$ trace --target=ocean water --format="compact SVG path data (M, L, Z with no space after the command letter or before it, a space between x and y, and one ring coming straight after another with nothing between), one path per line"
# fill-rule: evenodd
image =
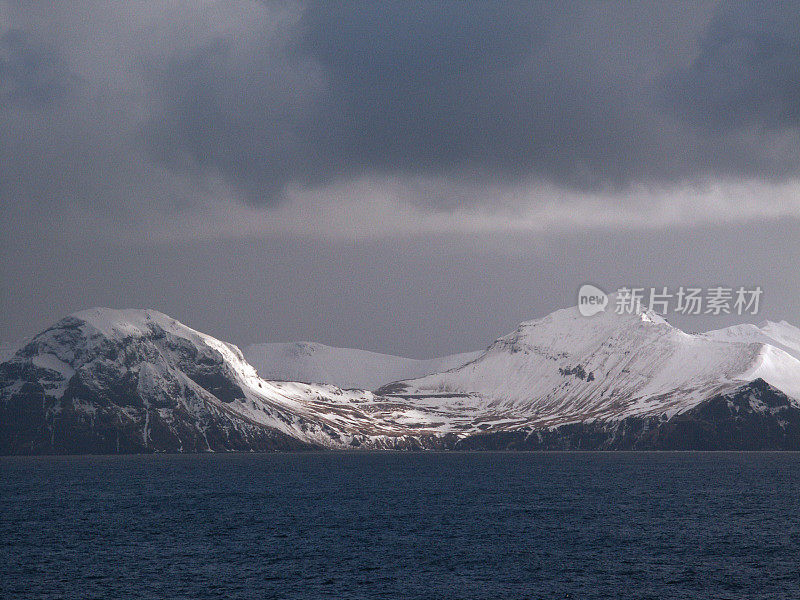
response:
M318 453L308 454L18 458L0 458L0 599L110 598L267 599L443 599L602 598L781 599L800 598L800 455L773 453L452 453Z

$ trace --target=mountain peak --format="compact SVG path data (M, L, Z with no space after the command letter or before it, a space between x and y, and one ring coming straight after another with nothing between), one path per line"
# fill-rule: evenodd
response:
M125 335L140 335L151 330L154 324L164 328L175 328L190 329L178 321L158 311L151 309L118 309L103 307L95 307L73 313L66 318L81 321L91 326L104 336Z
M614 337L646 337L656 330L660 334L685 335L653 311L641 309L633 312L620 314L610 309L589 317L581 315L576 305L569 308L557 310L541 318L520 323L514 332L497 340L493 346L515 348L522 345L534 348L546 349L552 353L580 353L607 339Z

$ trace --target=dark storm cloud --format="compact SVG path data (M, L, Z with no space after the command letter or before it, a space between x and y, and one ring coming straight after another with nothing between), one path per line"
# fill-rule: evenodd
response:
M676 73L672 81L675 86L669 99L675 109L684 111L685 116L695 124L710 130L727 131L753 126L773 131L800 126L800 6L794 3L755 3L738 6L727 6L717 12L700 41L700 51L689 67Z
M440 171L481 163L489 168L506 163L498 139L506 147L526 146L527 119L521 114L515 114L514 97L523 92L526 59L550 36L553 8L543 5L430 3L353 5L345 4L314 5L305 12L300 31L300 50L321 64L331 80L322 105L326 115L327 135L321 136L330 150L341 147L346 162L366 169Z
M717 175L757 177L778 167L786 174L797 173L798 157L764 156L769 137L742 130L752 124L768 126L770 133L796 133L800 29L798 4L720 6L706 30L693 33L690 23L704 13L691 6L520 3L320 3L307 5L299 21L277 36L273 32L244 42L220 38L168 64L156 78L164 109L149 125L150 150L164 163L216 170L245 191L253 202L273 203L287 183L320 184L366 174L454 176L477 182L535 177L582 190L640 182L672 183L683 179ZM699 53L687 66L680 64L699 40Z
M164 101L164 110L149 124L148 137L153 154L170 165L216 169L248 191L251 199L271 202L286 183L318 184L366 173L441 173L479 163L492 169L499 147L490 139L504 136L506 146L513 143L508 134L514 129L507 110L489 123L485 116L508 102L509 86L515 84L521 64L545 33L544 10L515 5L420 3L416 4L308 5L298 23L286 24L293 30L276 34L268 24L262 34L246 40L215 39L155 73L155 84Z

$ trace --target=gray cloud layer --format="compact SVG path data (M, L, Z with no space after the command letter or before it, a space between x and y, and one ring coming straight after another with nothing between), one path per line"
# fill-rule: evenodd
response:
M169 161L188 156L201 167L217 169L230 181L247 189L252 201L269 203L287 182L314 184L370 173L454 176L478 180L517 179L532 176L567 186L592 189L623 186L632 182L668 182L707 176L787 176L798 173L798 155L771 153L781 135L797 141L799 6L722 6L715 11L705 29L693 30L699 11L689 6L635 6L473 3L329 4L307 6L288 33L263 35L253 40L214 39L188 56L170 63L159 76L164 111L154 123L151 148L156 156Z
M32 38L30 34L20 30L12 29L0 35L0 102L6 109L17 107L33 108L43 106L62 99L66 96L73 84L73 77L55 50Z

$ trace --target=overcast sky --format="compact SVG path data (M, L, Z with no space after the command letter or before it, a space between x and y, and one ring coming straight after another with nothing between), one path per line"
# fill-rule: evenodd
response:
M748 320L785 319L800 325L800 3L512 3L76 2L0 2L0 340L19 341L73 311L91 306L152 307L235 344L306 339L420 357L481 348L522 321L574 303L579 285L590 281L610 291L621 286L761 286L764 292L759 316L667 316L686 329L703 330Z

